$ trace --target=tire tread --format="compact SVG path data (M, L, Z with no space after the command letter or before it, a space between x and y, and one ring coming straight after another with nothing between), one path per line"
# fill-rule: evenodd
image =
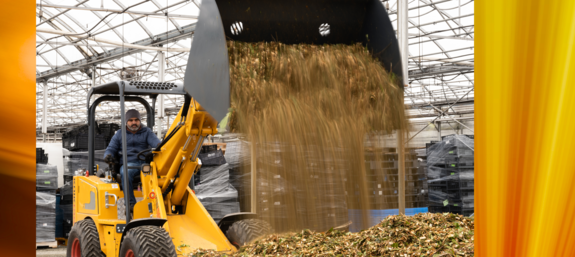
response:
M89 219L85 219L75 223L70 234L72 234L72 231L76 231L78 233L80 240L80 246L82 254L82 257L105 257L104 253L101 251L99 235L95 224L93 220ZM70 245L73 242L69 242ZM67 251L70 252L70 250Z
M273 232L273 230L269 224L269 223L259 219L245 219L233 223L226 232L226 235L231 243L237 246L243 246L249 243Z
M176 257L177 255L176 251L170 236L163 228L152 226L142 226L131 229L126 236L125 240L129 238L135 242L140 248L138 252L140 256L161 257Z

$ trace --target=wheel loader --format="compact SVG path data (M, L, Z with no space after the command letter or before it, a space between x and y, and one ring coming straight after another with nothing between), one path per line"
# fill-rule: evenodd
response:
M67 257L96 256L183 256L192 249L202 248L231 253L255 238L271 231L267 223L257 218L257 214L244 212L227 215L216 224L196 196L194 190L187 185L201 165L197 155L206 136L217 134L218 121L227 114L230 103L230 79L226 40L250 42L275 41L287 44L350 44L362 42L386 69L400 77L402 73L397 41L386 10L380 0L325 0L305 1L301 0L279 1L253 0L202 0L183 83L162 82L118 81L96 86L89 91L87 98L89 133L89 155L86 174L73 178L73 226L68 240ZM166 135L158 146L138 154L138 158L146 162L140 167L127 167L125 102L140 102L146 110L148 127L153 128L155 100L159 94L183 95L185 100ZM94 165L95 112L98 105L105 101L120 101L122 146L121 161L104 176L97 174L99 167ZM139 188L128 188L128 171L121 177L118 172L120 166L140 169L139 179L133 183ZM135 197L141 199L135 204L132 214L125 204L130 202L125 190L133 190ZM142 96L148 96L152 101L152 105ZM92 95L98 97L91 102Z

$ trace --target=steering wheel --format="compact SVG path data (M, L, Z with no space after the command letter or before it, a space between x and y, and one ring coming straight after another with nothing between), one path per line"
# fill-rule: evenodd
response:
M146 149L142 151L137 154L137 159L141 161L146 161L146 158L148 154L146 154L144 153L151 152L152 149L150 148L151 149Z

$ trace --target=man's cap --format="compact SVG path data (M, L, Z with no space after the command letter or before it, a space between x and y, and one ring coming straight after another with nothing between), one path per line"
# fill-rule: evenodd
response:
M133 109L131 109L127 111L125 117L126 117L126 121L132 118L137 118L138 120L142 120L141 119L140 113L137 110Z

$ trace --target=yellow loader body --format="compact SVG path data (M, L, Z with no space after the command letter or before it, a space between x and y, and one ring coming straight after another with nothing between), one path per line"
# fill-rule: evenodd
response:
M197 198L192 190L188 188L186 195L186 212L182 214L175 214L167 213L162 195L158 186L152 188L148 194L144 195L142 191L134 191L135 198L144 198L135 205L133 220L148 218L152 217L157 218L168 219L163 227L170 235L178 255L184 255L197 248L210 249L221 251L234 251L235 247L231 244ZM110 183L101 178L94 176L85 177L78 176L74 178L74 198L73 202L74 222L88 218L93 220L96 225L99 234L101 250L108 256L118 256L123 232L117 228L125 225L125 220L118 218L123 213L118 211L117 199L122 199L124 195L117 183ZM157 184L157 176L141 173L142 183ZM151 192L154 198L150 198ZM151 206L152 214L149 207Z

